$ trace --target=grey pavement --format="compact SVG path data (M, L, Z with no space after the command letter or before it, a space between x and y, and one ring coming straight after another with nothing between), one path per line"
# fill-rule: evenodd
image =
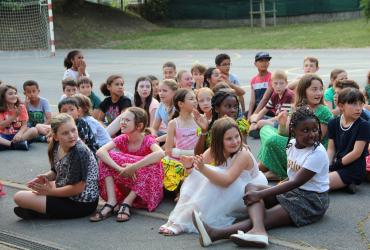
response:
M49 245L56 248L71 249L188 249L201 249L197 240L197 236L193 234L186 234L174 237L165 237L158 234L157 230L164 220L174 206L171 200L165 199L153 215L141 210L134 213L130 221L123 224L116 223L114 217L99 223L90 223L87 218L72 220L45 220L21 221L12 212L14 205L11 197L17 190L15 183L23 184L38 174L49 169L46 151L46 144L36 143L31 145L30 151L26 152L12 151L0 152L0 179L9 184L5 189L7 195L0 198L0 248L8 249L1 242L5 238L10 240L12 234L17 239L24 239L29 248L33 244ZM271 244L269 249L305 249L310 248L343 249L368 249L370 236L370 183L364 183L357 194L351 195L341 192L332 192L330 207L324 219L315 224L300 228L290 227L271 230ZM195 62L211 65L216 54L226 52L232 56L232 71L238 75L245 86L251 76L256 72L253 66L253 57L256 51L216 51L141 51L85 50L88 70L95 84L95 89L111 73L123 73L129 91L134 90L132 85L137 77L143 74L154 74L161 77L161 64L167 60L174 60L179 69L187 69ZM56 58L35 58L25 53L20 56L5 52L0 52L0 77L3 81L15 84L21 93L21 84L28 79L34 79L40 83L42 95L48 98L52 104L56 104L62 93L60 81L64 71L62 64L63 57L68 51L58 51ZM335 67L345 68L351 77L363 85L370 63L370 49L336 49L334 50L269 50L272 57L271 70L279 68L288 70L289 77L294 77L301 73L302 58L310 54L319 57L321 66L320 73L327 82L329 71ZM215 244L211 249L236 249L232 243L227 241ZM249 138L248 142L255 156L258 151L259 141ZM248 92L245 98L248 102Z

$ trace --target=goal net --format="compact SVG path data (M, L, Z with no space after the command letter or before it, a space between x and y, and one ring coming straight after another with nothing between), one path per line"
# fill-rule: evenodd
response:
M28 51L37 51L39 55L44 56L53 54L52 48L53 40L53 26L48 21L48 16L52 12L48 13L48 0L0 0L0 51L19 51L23 52ZM50 5L51 7L51 1L49 0Z

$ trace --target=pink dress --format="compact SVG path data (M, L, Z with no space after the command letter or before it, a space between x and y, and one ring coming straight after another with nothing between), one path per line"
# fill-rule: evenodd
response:
M114 180L115 191L117 199L117 202L121 203L127 195L130 190L134 191L138 195L133 204L133 207L138 208L146 208L150 211L153 211L160 203L163 197L163 180L164 176L163 169L160 162L144 167L143 167L136 171L136 180L129 178L119 176L118 172L100 160L99 165L99 182L100 196L105 200L107 200L107 196L105 184L105 178L108 176L112 176ZM113 139L113 141L116 145L116 147L119 151L112 150L108 152L110 156L117 164L121 165L125 163L134 163L142 159L152 152L150 148L152 144L156 143L154 137L151 135L146 135L143 140L141 147L135 152L128 152L128 135L123 134Z

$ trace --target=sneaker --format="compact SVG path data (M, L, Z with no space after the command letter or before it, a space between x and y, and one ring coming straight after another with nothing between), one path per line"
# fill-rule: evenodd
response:
M249 131L249 136L255 139L260 139L260 133L259 135L260 130L258 129L254 130Z
M11 148L15 150L23 150L28 151L29 149L28 142L26 141L18 141L20 142L16 142L14 143L12 142Z
M38 217L38 213L32 210L19 207L15 207L14 209L14 213L19 217L26 220L29 219L33 219Z

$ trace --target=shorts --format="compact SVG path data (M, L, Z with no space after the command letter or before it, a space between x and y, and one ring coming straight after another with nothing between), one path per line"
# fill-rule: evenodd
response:
M302 189L297 188L285 193L276 196L279 203L288 214L294 225L298 227L307 225L319 221L324 215L329 206L329 196L328 192L319 193L311 191L302 190Z
M9 141L12 141L13 137L14 139L15 134L0 134L0 137Z
M353 184L360 185L364 178L366 174L366 161L364 157L361 161L362 162L356 161L356 164L348 165L345 166L340 168L334 168L330 165L330 172L335 171L339 174L340 177L344 184L349 185L353 183Z
M46 196L46 213L48 217L58 219L65 219L78 218L87 216L91 214L96 210L98 203L98 199L93 202L79 202L69 199L71 198L60 197Z

